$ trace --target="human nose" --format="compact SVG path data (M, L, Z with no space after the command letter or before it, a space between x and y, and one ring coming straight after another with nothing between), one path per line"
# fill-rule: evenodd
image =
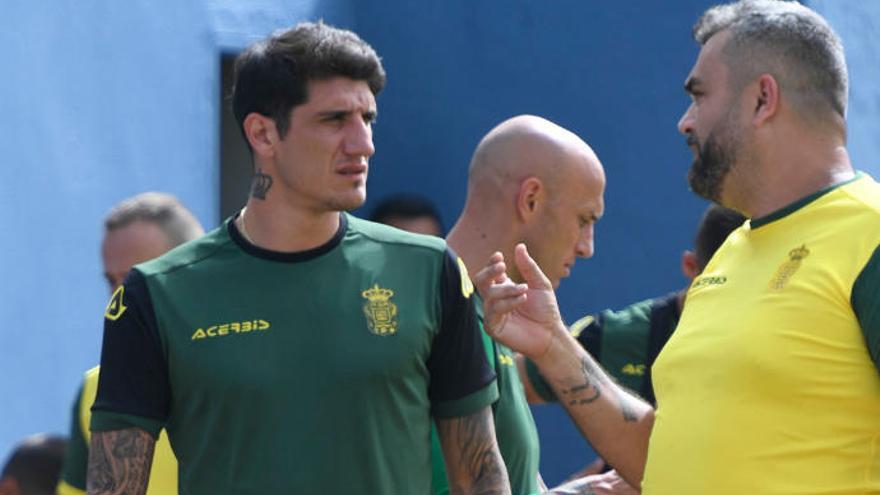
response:
M358 156L371 157L375 152L375 150L372 138L372 128L370 123L359 119L357 121L350 124L345 139L344 146L344 150L347 155Z
M593 256L594 252L594 239L593 235L594 233L593 224L589 224L583 228L583 230L578 240L576 247L576 255L583 258L589 258Z
M685 135L691 134L693 130L694 117L693 115L694 111L694 107L693 102L687 109L680 119L677 125L679 132Z

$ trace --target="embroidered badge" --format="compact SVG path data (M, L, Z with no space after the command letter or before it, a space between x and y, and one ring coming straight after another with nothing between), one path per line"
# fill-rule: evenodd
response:
M105 310L105 317L110 320L114 321L121 317L127 308L123 303L124 286L120 285L112 296Z
M362 296L368 301L363 307L364 313L367 319L368 327L371 332L377 335L383 336L387 336L395 334L397 329L397 306L390 299L395 295L391 289L381 288L376 283L373 287L362 292Z
M811 252L803 245L788 252L789 259L781 264L772 278L769 283L769 288L776 291L783 289L788 282L801 266L802 260L806 258Z

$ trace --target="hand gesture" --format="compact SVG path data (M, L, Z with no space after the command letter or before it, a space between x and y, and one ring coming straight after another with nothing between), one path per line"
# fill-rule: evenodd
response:
M524 244L517 244L514 253L514 261L525 283L516 285L507 275L503 255L499 253L492 254L488 265L477 273L474 280L484 301L484 325L487 332L493 339L532 359L538 359L546 354L557 332L567 331L561 318L552 285L533 259L529 255Z
M573 480L559 486L548 492L548 494L555 495L625 495L638 495L639 491L634 488L623 480L615 470L604 473Z

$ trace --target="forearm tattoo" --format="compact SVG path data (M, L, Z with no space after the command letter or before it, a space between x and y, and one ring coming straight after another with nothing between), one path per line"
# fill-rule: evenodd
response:
M94 432L90 445L87 478L88 495L142 495L146 493L155 441L146 431L135 428L103 432Z
M601 397L603 388L614 394L625 421L632 422L637 421L637 415L628 397L614 386L608 378L589 357L585 356L582 361L581 368L583 382L562 390L562 396L569 406L575 406L588 405Z
M258 199L265 200L268 192L273 184L273 179L270 175L263 173L261 169L257 169L252 181L251 190L251 196Z
M447 472L449 476L451 495L466 494L476 494L485 495L509 493L506 471L497 448L491 426L492 416L488 408L482 411L462 418L438 421L438 432L457 450L452 459L453 465L449 465L450 459L447 459Z

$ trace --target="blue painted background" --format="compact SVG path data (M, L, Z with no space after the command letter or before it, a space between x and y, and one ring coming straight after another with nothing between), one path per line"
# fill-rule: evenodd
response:
M690 26L710 1L606 2L513 0L426 2L359 0L148 1L100 2L4 2L0 33L6 63L0 83L2 178L0 185L0 227L4 233L0 270L4 282L0 291L0 405L0 455L5 455L18 438L36 431L65 432L71 400L82 372L98 361L102 311L107 297L99 260L100 219L120 199L151 188L177 194L208 228L218 224L220 54L238 50L278 28L317 18L358 31L383 57L390 80L379 100L380 115L375 134L377 153L372 161L369 199L363 214L384 194L405 190L425 193L438 203L448 229L463 205L468 160L479 138L500 120L521 113L540 114L577 132L593 146L605 166L608 179L605 217L597 226L596 257L579 265L558 292L566 318L676 290L686 282L678 271L678 256L689 246L693 228L704 205L687 191L684 179L691 157L674 126L688 102L680 87L698 51L690 36ZM880 63L876 41L880 2L816 0L808 3L829 17L847 45L851 73L850 148L857 166L880 176ZM591 453L557 408L537 407L544 448L542 467L546 480L554 482L590 460Z

